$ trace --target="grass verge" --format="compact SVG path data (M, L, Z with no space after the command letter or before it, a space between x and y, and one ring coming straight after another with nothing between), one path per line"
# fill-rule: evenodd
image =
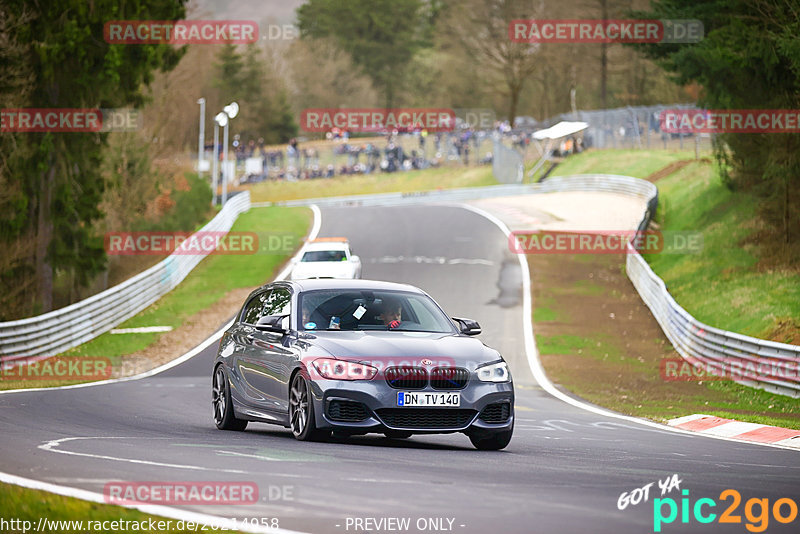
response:
M661 169L675 162L685 160L694 160L694 150L625 150L621 149L601 150L590 150L569 157L551 172L551 176L563 176L577 174L591 174L595 173L624 175L640 178L646 178ZM701 154L702 157L709 154Z
M528 257L532 274L534 331L541 358L549 378L558 385L593 403L623 413L664 422L670 419L694 413L703 413L743 421L800 429L800 401L729 382L688 382L667 380L661 373L662 359L680 357L674 350L622 269L625 257L614 255L593 255L590 261L572 261L573 256L539 255Z
M153 326L169 326L173 328L172 334L199 314L215 308L232 291L256 287L272 279L279 269L294 253L300 246L311 224L312 212L306 208L269 207L265 208L255 208L239 216L232 229L237 232L255 232L260 234L259 244L261 248L256 254L224 255L213 255L206 258L189 274L179 286L140 313L121 324L116 328L129 328ZM122 357L139 351L143 351L157 342L164 333L140 333L118 334L106 333L63 354L68 357L100 357L109 359L113 367L118 366ZM79 383L82 381L0 380L0 390L33 387L49 387ZM285 246L283 240L277 249L269 249L269 236L286 237ZM212 318L211 328L217 328L227 317Z
M786 343L800 344L800 269L773 268L764 261L762 249L755 237L762 223L757 217L758 199L744 192L732 192L722 184L714 164L697 161L658 181L660 200L656 221L664 232L679 231L701 232L703 239L703 251L696 254L674 254L664 253L645 256L652 268L666 283L670 292L683 307L697 319L712 326L753 336Z
M95 503L12 485L0 483L0 500L3 504L3 517L4 521L18 520L3 532L13 533L24 532L23 525L27 522L27 532L31 532L38 527L40 518L45 518L52 523L48 526L42 525L44 532L74 533L110 531L111 522L116 521L135 522L146 528L116 528L114 532L133 532L151 534L178 533L196 532L202 528L187 528L185 522L180 529L178 520L149 515L135 510L112 505ZM88 526L88 522L99 522L99 528L80 528ZM131 527L130 523L118 523L117 525ZM59 526L52 525L54 522L64 521ZM103 522L108 522L106 527L102 526ZM151 521L155 528L150 528Z
M252 202L272 201L272 202L310 198L398 192L411 192L464 187L476 187L494 185L498 183L493 176L491 166L468 167L449 167L403 172L348 176L339 176L329 179L300 180L295 182L281 181L267 181L256 184L250 188Z
M591 402L623 413L662 421L694 413L704 413L737 420L800 429L800 401L727 381L684 382L670 381L662 376L661 365L664 358L679 358L624 272L625 256L605 255L555 256L541 255L528 257L532 273L533 313L537 343L548 376L556 383ZM755 199L742 192L733 193L722 185L711 162L703 160L676 165L680 161L693 158L693 152L633 151L589 151L573 157L557 168L557 174L606 173L658 178L660 203L657 221L665 231L702 230L705 246L701 254L659 254L646 256L656 273L663 278L678 302L701 321L721 328L790 343L800 341L796 326L800 321L800 278L797 273L764 269L759 258L759 248L752 238L758 228Z

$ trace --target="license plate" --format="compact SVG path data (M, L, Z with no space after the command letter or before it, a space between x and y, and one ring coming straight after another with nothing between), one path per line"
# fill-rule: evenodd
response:
M420 407L456 407L460 406L460 393L434 393L412 392L398 392L397 403L398 406L407 407L411 406Z

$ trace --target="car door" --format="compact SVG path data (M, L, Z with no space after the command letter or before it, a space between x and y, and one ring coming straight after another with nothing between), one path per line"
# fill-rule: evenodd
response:
M238 374L242 379L241 390L244 395L244 401L251 406L261 409L270 407L264 394L261 390L263 386L258 378L260 370L254 364L254 344L258 331L255 327L259 318L263 315L263 311L272 289L267 289L252 296L245 306L241 316L232 334L235 340L236 349L233 356L233 363Z
M292 311L291 302L291 293L287 288L275 287L260 297L258 313L247 316L245 347L243 353L242 373L248 385L252 390L252 394L259 407L272 411L288 412L288 385L289 375L297 358L295 350L290 342L291 337L279 333L260 330L254 327L260 318L268 316L283 315L290 316ZM288 317L282 325L286 328L290 327Z

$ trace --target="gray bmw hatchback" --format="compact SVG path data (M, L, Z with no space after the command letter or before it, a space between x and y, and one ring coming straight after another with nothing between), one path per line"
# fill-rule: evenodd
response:
M391 438L407 438L414 434L463 432L477 449L498 450L508 446L514 430L514 389L508 366L499 353L472 337L480 333L480 325L468 319L449 318L429 295L414 286L367 280L320 279L274 282L251 292L231 327L223 334L213 368L212 397L214 420L218 429L243 431L250 421L285 425L298 440L319 440L334 435L382 433Z

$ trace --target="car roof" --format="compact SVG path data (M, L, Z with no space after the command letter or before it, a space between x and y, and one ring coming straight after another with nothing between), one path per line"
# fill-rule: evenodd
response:
M366 290L385 290L404 291L422 294L425 293L418 288L411 285L392 282L358 279L329 279L306 279L287 282L300 291L307 291L323 289Z
M349 246L348 242L336 241L311 241L305 245L305 251L333 250L347 250Z

